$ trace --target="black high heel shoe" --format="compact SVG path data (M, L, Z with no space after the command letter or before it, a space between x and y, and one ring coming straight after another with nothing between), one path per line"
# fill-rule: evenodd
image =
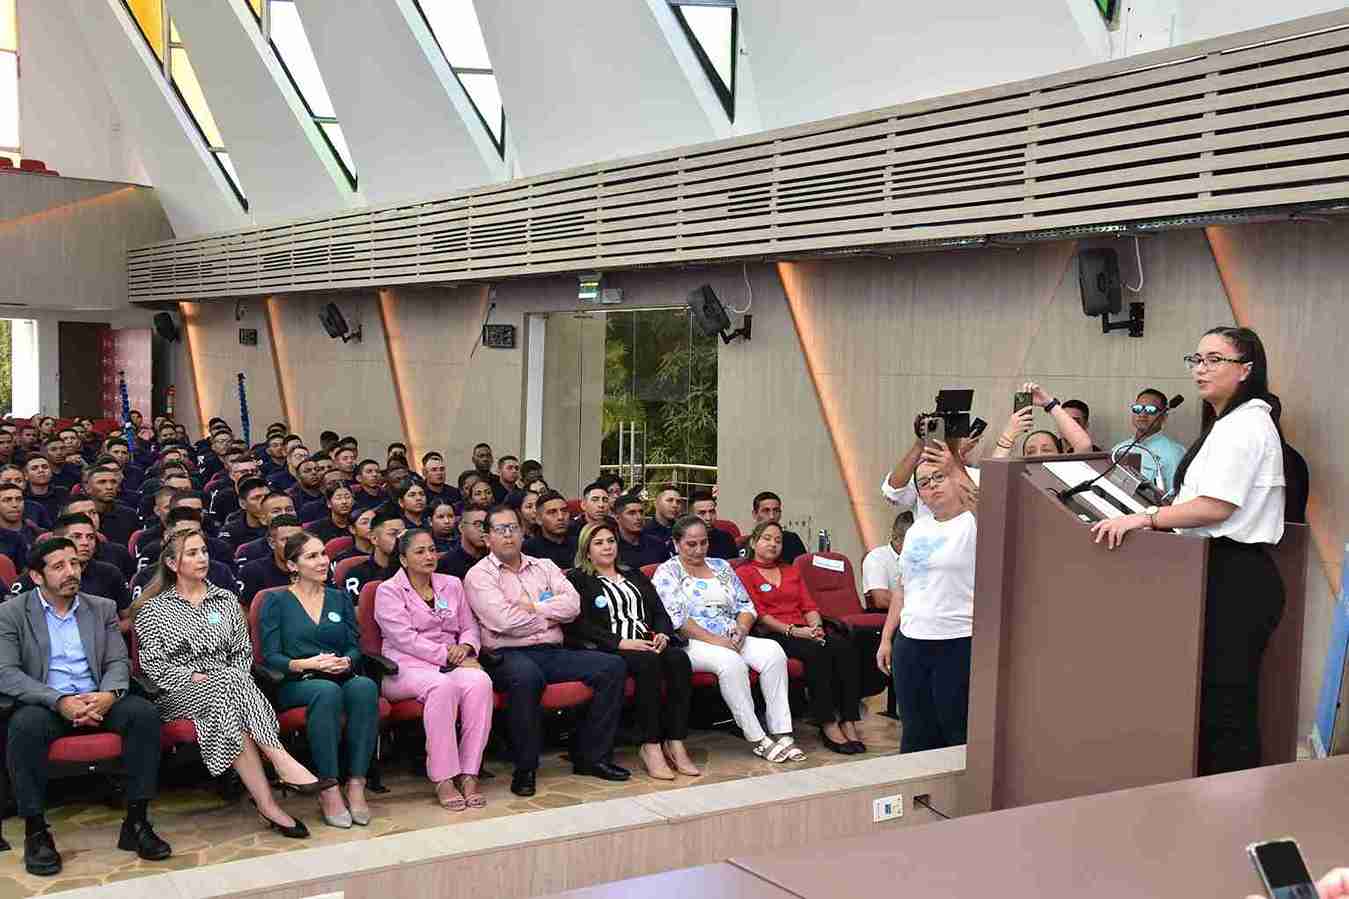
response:
M307 796L316 795L337 785L338 781L334 778L320 778L314 782L306 784L292 784L283 780L278 781L278 787L282 790L283 796L291 792Z
M283 826L260 812L259 815L270 830L273 830L288 838L297 839L308 838L310 834L309 830L301 820L292 816L294 821L294 826Z
M834 741L827 736L823 727L820 727L820 737L825 747L832 752L847 755L856 754L857 750L848 742L838 742Z

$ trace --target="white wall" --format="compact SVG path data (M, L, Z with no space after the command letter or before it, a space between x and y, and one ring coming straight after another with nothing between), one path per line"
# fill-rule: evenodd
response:
M50 0L19 0L17 7L21 64L21 138L25 156L41 159L65 176L148 184L148 177L133 143L127 140L120 116L97 69L83 63L89 56L88 48L65 7Z

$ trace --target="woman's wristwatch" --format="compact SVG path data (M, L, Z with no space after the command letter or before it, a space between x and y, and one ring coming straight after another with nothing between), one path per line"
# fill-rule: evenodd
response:
M1150 506L1143 509L1143 514L1147 517L1150 529L1154 530L1158 530L1158 525L1156 519L1159 509L1157 506Z
M1061 404L1057 398L1052 398L1044 405L1043 410L1046 414L1051 413L1054 408Z

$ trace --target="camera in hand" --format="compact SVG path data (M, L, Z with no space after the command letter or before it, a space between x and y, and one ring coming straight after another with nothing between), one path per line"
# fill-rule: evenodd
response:
M923 414L920 423L921 437L949 441L970 437L972 430L970 411L972 406L974 391L970 389L942 389L936 396L934 412Z

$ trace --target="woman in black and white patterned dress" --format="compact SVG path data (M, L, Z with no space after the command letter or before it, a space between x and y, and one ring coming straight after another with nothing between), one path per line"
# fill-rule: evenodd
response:
M303 823L287 814L274 800L260 757L266 755L286 788L310 795L334 784L318 780L281 746L275 712L251 677L252 650L247 627L235 594L205 581L211 560L201 533L171 536L164 544L156 574L132 607L141 665L145 673L164 691L156 700L164 720L191 719L195 724L203 761L213 777L234 766L268 826L289 837L309 836Z

